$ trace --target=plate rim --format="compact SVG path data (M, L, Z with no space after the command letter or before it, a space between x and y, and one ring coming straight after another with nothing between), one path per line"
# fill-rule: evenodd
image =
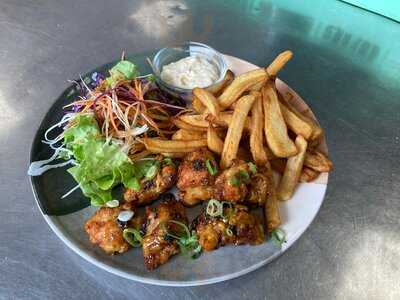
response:
M267 258L257 263L239 271L230 274L214 277L208 279L187 281L174 281L148 278L126 272L102 262L89 254L87 251L69 239L65 232L59 225L57 220L57 216L53 216L45 214L41 205L39 199L36 189L33 183L32 176L28 176L30 185L37 205L41 214L50 228L63 243L76 254L90 263L110 273L124 278L142 283L161 286L180 287L198 286L212 284L221 282L236 278L256 270L276 259L288 250L308 229L315 219L325 199L329 178L329 174L326 175L326 183L312 183L323 186L322 198L313 216L305 224L304 230L300 230L297 235L287 243L284 247ZM49 109L45 114L37 129L31 144L29 161L32 162L34 144L45 117L55 103L52 103ZM254 64L245 60L234 56L223 54L225 56L250 66L259 67ZM290 89L308 106L308 104L285 82L278 78L283 85ZM59 95L61 96L69 86Z

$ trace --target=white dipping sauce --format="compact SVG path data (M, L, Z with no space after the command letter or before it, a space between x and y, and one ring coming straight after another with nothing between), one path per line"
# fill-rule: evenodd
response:
M197 56L190 56L164 66L163 66L161 74L161 79L165 82L171 85L181 88L187 89L191 89L197 87L203 88L212 85L219 77L219 72L217 67L204 58Z

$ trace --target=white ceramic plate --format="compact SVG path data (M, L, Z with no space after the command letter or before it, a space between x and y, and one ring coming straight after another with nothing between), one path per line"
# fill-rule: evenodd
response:
M258 246L240 246L236 247L228 246L209 253L203 253L198 260L189 260L179 255L174 257L166 264L151 272L147 271L143 263L143 257L140 249L134 249L122 255L108 256L99 249L91 244L83 228L84 223L91 215L95 209L91 207L86 208L74 213L62 216L51 216L43 214L44 218L52 229L65 244L84 259L105 270L122 277L146 283L169 286L191 286L209 284L223 281L243 275L263 266L277 257L289 248L304 232L314 219L323 201L328 181L328 173L322 173L313 183L301 183L297 189L292 199L282 203L280 208L283 220L282 228L287 234L287 241L282 248L277 248L270 240ZM314 118L313 114L303 100L281 80L277 79L277 89L299 110ZM229 67L236 75L258 67L250 63L231 56L225 56ZM39 201L37 191L38 185L34 182L33 187L35 196ZM322 142L321 149L326 152L327 150L325 141ZM60 187L51 187L55 189ZM71 186L73 182L71 178Z

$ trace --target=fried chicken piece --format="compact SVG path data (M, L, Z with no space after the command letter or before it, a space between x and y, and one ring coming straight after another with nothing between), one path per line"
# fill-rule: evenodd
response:
M249 191L246 198L246 203L252 206L263 206L266 200L271 194L272 190L274 187L273 182L273 178L269 178L271 173L266 167L257 167L257 173L251 175L249 187Z
M129 248L129 245L123 237L123 227L131 227L139 230L144 222L144 216L135 216L125 224L118 221L118 216L121 211L128 210L132 210L132 206L128 203L126 203L121 206L115 208L103 207L96 211L92 217L85 223L85 230L89 236L91 243L96 244L108 254L114 254L126 252Z
M171 195L170 199L161 203L157 208L147 208L147 224L146 235L144 236L142 245L143 249L144 262L147 269L152 270L167 262L171 256L179 253L179 247L176 240L170 238L166 233L166 228L172 228L176 226L176 224L167 222L173 220L178 221L187 225L188 221L186 215L184 206L180 202L176 201L173 195Z
M250 178L249 167L247 163L241 160L235 160L231 166L227 169L222 172L217 178L215 182L214 198L218 200L224 201L235 202L244 202L248 191L247 184L251 183L250 182Z
M129 188L126 189L124 195L124 200L139 205L144 205L149 204L155 200L163 193L170 189L176 181L177 169L174 165L164 164L162 163L163 157L159 156L155 158L160 162L161 166L160 170L154 178L150 179L145 178L141 180L141 187L139 191L134 190Z
M194 227L199 237L199 243L204 251L211 251L223 246L230 244L235 245L240 245L247 244L254 245L261 244L265 238L263 227L258 217L250 213L248 208L246 206L238 204L233 204L232 208L229 208L225 208L225 212L227 218L209 216L204 212L192 223L192 227Z
M205 148L200 149L186 155L183 161L178 168L178 179L177 186L180 191L180 195L181 201L187 205L191 206L196 204L202 200L208 200L212 197L213 191L213 187L215 180L215 176L211 175L206 166L207 161L214 166L218 166L212 153Z

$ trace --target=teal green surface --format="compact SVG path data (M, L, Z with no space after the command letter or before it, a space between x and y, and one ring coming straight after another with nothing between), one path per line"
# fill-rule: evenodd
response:
M372 0L341 0L343 1L362 8L382 15L400 22L400 1L396 0L386 0L382 1Z
M264 1L258 0L251 1L241 0L235 2L235 10L244 15L251 16L257 27L264 27L271 31L268 37L263 36L267 44L273 42L279 36L284 36L288 35L310 46L320 47L327 50L331 50L342 59L349 62L373 75L385 86L394 88L398 86L398 80L400 80L400 58L398 54L400 50L400 25L391 20L339 1L332 1L334 5L327 5L327 1L319 1L307 0L303 1L283 0ZM386 1L400 7L400 1ZM287 24L291 24L290 28Z

